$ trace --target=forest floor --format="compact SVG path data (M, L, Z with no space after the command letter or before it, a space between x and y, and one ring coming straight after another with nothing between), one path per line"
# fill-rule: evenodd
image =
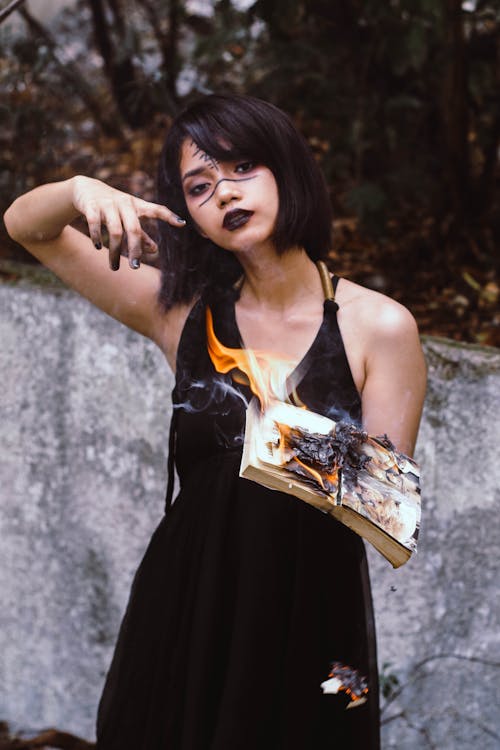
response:
M416 319L421 334L439 336L470 343L500 347L500 284L494 262L471 256L465 261L457 260L458 252L443 249L431 244L419 228L407 231L399 230L396 222L384 239L368 239L359 232L354 221L340 219L336 227L333 257L338 264L340 274L396 299L410 309Z

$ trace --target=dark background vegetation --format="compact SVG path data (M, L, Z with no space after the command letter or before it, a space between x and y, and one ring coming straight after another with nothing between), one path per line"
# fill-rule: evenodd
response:
M340 273L400 300L414 312L422 332L448 336L459 340L500 346L499 277L500 204L499 189L500 107L500 5L498 1L406 0L259 0L238 11L229 0L214 1L211 16L194 11L195 4L174 0L80 0L47 26L40 24L23 3L0 28L0 203L3 208L18 194L42 182L85 173L153 200L155 165L163 137L175 113L197 94L225 90L255 94L288 110L309 141L327 177L336 218L333 263ZM27 259L2 232L2 257Z

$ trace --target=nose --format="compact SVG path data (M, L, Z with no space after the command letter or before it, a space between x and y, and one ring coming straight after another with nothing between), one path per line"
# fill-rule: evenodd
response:
M218 205L222 208L232 202L241 199L241 191L237 181L223 178L219 183L216 189L216 197Z

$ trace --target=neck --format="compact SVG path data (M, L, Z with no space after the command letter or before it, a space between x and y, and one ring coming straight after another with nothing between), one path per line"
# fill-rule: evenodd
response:
M321 280L315 264L308 256L303 248L293 248L278 257L274 249L262 253L262 247L257 254L243 253L237 257L244 270L244 278L240 298L243 304L249 304L276 310L290 308L296 302L303 302L308 295L321 299Z

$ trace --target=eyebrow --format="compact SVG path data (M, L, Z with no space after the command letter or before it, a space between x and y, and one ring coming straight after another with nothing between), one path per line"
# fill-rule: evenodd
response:
M190 170L184 174L182 178L182 182L183 182L189 177L198 175L208 170L206 166L202 166L197 168Z

